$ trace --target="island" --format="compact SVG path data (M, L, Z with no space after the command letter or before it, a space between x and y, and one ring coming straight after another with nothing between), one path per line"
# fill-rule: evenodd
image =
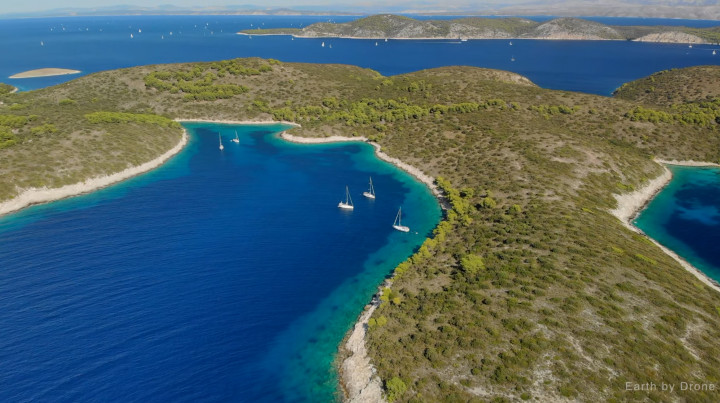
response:
M41 68L27 71L15 74L8 78L14 79L29 78L43 77L63 75L68 75L82 73L78 70L65 69L61 68Z
M656 384L705 383L720 379L720 294L716 284L684 265L613 214L628 201L618 196L639 191L645 200L666 178L666 170L657 160L719 162L720 140L717 130L720 113L720 66L702 66L661 72L621 87L613 97L544 89L515 73L471 67L443 67L389 77L355 66L290 63L252 58L210 62L144 66L90 74L55 87L0 96L0 203L7 204L36 189L55 189L118 173L152 161L183 145L183 128L174 120L285 121L298 125L288 131L291 136L336 140L338 136L374 143L390 158L412 167L435 183L446 208L444 218L414 254L398 266L367 310L337 354L341 383L348 399L364 398L393 401L557 400L663 400L666 395L631 387L650 381ZM689 389L671 395L686 401L712 401L718 392Z
M720 43L720 22L717 27L703 28L657 26L613 26L583 19L566 17L553 19L542 23L527 19L514 17L500 18L471 17L440 20L419 20L404 16L385 14L371 16L344 23L315 23L303 28L283 28L242 30L238 34L255 35L292 35L298 37L329 37L375 39L451 39L456 40L479 39L612 40L624 40L673 43Z

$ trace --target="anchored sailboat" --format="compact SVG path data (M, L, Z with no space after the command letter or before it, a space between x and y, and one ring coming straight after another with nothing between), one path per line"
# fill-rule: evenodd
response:
M239 143L239 139L236 129L235 131L235 136L236 134L235 138L234 138L230 140L235 143Z
M405 226L402 225L401 220L401 207L400 207L394 223L393 228L399 231L404 232L408 232L410 231L409 227Z
M354 208L350 195L348 186L346 186L346 198L345 202L339 202L338 207L342 209L348 209L350 210L354 209Z
M224 147L222 143L222 139L220 133L219 135L219 148L221 151L225 148Z
M369 190L363 193L363 197L364 196L371 199L375 199L375 194L374 187L372 182L372 178L370 176L369 186Z

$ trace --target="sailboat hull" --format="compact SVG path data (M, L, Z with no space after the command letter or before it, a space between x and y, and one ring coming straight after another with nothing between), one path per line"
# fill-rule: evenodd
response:
M372 199L375 199L375 195L369 192L364 192L363 195L364 197Z
M350 210L354 209L354 206L343 202L340 202L338 205L338 207L342 209L346 209Z
M397 225L393 225L393 228L396 230L403 232L408 232L410 231L409 227L405 226Z

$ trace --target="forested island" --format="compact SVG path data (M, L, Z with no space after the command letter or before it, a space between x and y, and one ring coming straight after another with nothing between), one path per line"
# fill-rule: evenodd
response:
M582 19L569 17L553 19L542 23L519 17L495 18L469 17L465 18L436 20L420 20L398 15L387 14L371 16L344 23L315 23L303 28L284 28L244 30L238 33L253 35L292 35L298 37L328 37L386 39L552 39L575 40L623 40L676 43L720 43L720 23L717 27L703 28L656 26L613 26Z
M212 62L146 66L96 73L44 90L0 95L0 204L32 188L55 188L140 165L177 146L184 134L176 119L288 121L300 124L289 133L307 137L364 137L380 145L386 153L418 168L435 179L450 204L443 220L414 255L395 269L392 287L383 290L377 310L369 320L366 344L387 401L553 400L666 400L662 391L627 390L626 383L717 383L720 377L720 293L697 278L640 233L633 232L608 211L618 206L614 195L637 190L664 171L654 159L720 162L720 66L706 66L664 71L621 87L614 98L540 88L515 73L469 67L445 67L389 77L354 66L287 63L256 58ZM679 390L672 396L689 401L717 401L717 391Z

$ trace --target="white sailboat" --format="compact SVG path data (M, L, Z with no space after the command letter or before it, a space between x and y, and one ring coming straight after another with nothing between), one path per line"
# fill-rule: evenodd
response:
M408 232L410 231L409 227L405 226L402 225L401 220L401 206L400 208L397 215L396 216L395 221L393 225L393 228L399 231L404 232Z
M224 147L222 143L222 139L219 133L219 148L221 151L225 148Z
M370 176L369 186L369 190L363 193L363 197L364 196L371 199L375 199L375 194L374 187L372 182L372 178Z
M321 47L325 47L325 42L322 42L321 45Z
M235 143L239 143L239 138L236 130L235 133L236 136L231 141Z
M339 202L338 207L342 209L348 209L350 210L354 209L354 208L350 195L348 186L346 186L346 198L345 202Z

